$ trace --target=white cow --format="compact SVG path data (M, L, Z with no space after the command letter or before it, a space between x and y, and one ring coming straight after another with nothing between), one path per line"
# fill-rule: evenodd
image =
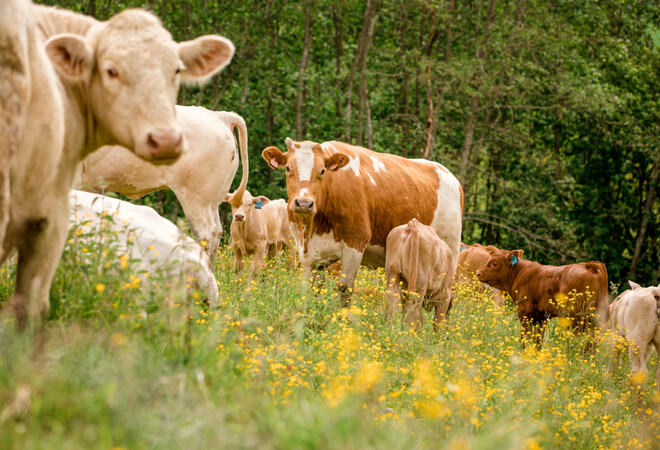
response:
M162 274L183 278L191 275L207 297L211 306L217 306L218 292L216 280L209 266L208 257L199 244L183 233L171 222L158 214L150 207L133 204L106 196L74 190L70 194L70 221L72 225L89 228L92 232L102 226L116 234L119 251L128 253L132 259L139 259L138 270L153 273L160 270Z
M119 144L132 149L142 158L156 162L171 162L179 156L185 146L174 108L180 81L202 82L215 74L230 61L234 51L232 43L220 36L207 36L177 44L155 16L142 10L127 10L104 22L82 15L49 7L35 6L27 0L3 0L0 4L0 73L9 78L0 81L8 91L0 94L0 123L9 123L15 143L0 141L0 167L6 168L11 161L9 218L0 257L0 263L14 247L19 251L15 291L9 303L20 325L47 312L50 284L64 244L68 227L68 195L73 183L77 164L88 154L102 145Z
M240 142L240 156L243 167L241 185L246 186L248 181L247 130L243 118L236 113L211 111L202 107L186 106L176 106L177 116L189 148L172 166L155 166L134 155L130 150L116 146L106 146L94 152L83 160L81 178L78 184L82 189L91 189L97 192L112 191L120 193L132 199L136 199L156 190L167 188L172 190L181 204L194 237L199 242L206 241L205 249L211 262L215 260L222 232L222 226L217 208L228 193L238 167L237 147L232 129L237 128Z
M644 380L648 372L647 365L653 346L660 358L660 286L642 287L636 282L628 281L632 289L624 292L610 305L611 326L613 333L627 340L632 374L642 373ZM660 363L658 363L656 374L656 386L660 392ZM614 362L618 362L621 351L618 346L614 354Z

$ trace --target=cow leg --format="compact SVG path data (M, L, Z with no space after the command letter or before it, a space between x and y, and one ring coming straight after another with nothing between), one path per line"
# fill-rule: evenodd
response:
M387 291L385 296L386 302L385 309L386 317L391 320L397 313L400 308L401 304L401 287L400 289L401 278L399 274L392 273L387 275L388 283Z
M656 351L657 359L656 366L657 364L656 373L656 388L659 393L660 391L660 331L656 331L653 342Z
M64 196L64 203L51 216L29 221L25 230L23 242L19 249L16 285L14 294L10 304L14 311L19 327L24 327L29 320L36 320L47 315L49 308L49 292L52 279L65 243L68 221L68 196Z
M234 269L236 273L237 273L241 272L244 268L244 264L243 260L245 256L238 247L237 243L236 245L232 245L232 247L234 254Z
M540 349L542 344L545 327L547 320L543 317L539 317L538 315L520 316L521 328L521 345L523 349L526 347L527 343L530 339L537 349Z
M222 233L222 229L218 209L219 204L211 205L206 205L197 203L194 196L182 195L177 195L189 224L189 226L195 240L201 244L205 241L204 250L208 256L211 268L213 269Z
M347 246L344 246L342 250L342 271L341 271L339 287L342 303L342 307L349 307L352 292L362 258L363 252Z
M647 365L651 350L650 339L641 333L633 333L635 332L629 334L629 355L631 366L631 374L633 378L633 382L638 385L642 385L646 381L648 373Z
M404 318L408 323L410 327L415 327L422 326L424 321L422 310L422 306L424 298L424 294L426 291L426 286L418 286L414 292L409 292L407 298L404 309Z
M438 332L438 328L441 322L445 319L449 312L453 303L453 295L451 291L451 288L445 285L439 291L435 304L434 331Z
M277 241L275 244L274 254L274 258L277 258L279 255L281 251L283 243L281 241Z
M255 246L256 248L253 258L252 267L252 273L255 273L261 271L265 268L265 259L267 254L268 248L268 243L265 240L257 241Z
M503 292L496 288L491 288L493 293L493 299L496 305L501 306L503 306L504 302L504 298L502 293Z

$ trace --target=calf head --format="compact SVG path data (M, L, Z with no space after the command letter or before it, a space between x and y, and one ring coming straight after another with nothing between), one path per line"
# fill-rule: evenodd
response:
M490 251L490 257L485 265L477 271L477 276L478 280L491 286L503 290L508 290L512 272L523 256L523 250L515 250L511 251L498 249Z
M241 201L237 199L233 198L233 194L228 194L225 199L225 200L231 204L233 220L239 224L245 224L255 212L260 210L265 204L269 203L269 199L263 196L253 197L248 191L244 191Z
M105 22L97 22L85 36L67 33L54 35L45 44L46 52L63 82L77 90L83 100L87 123L93 127L94 136L88 136L93 146L116 143L131 149L141 158L152 161L170 162L180 155L184 147L183 134L176 118L175 108L180 82L202 82L211 77L229 63L234 53L233 43L223 37L211 35L203 36L191 41L176 43L155 16L143 10L125 10Z
M310 223L317 211L318 205L322 205L325 200L325 194L331 173L345 166L350 161L348 156L342 153L332 153L323 149L320 144L309 141L296 142L286 137L287 152L283 153L276 147L271 146L262 151L262 156L271 168L286 170L286 185L288 200L288 210L297 216L305 223Z

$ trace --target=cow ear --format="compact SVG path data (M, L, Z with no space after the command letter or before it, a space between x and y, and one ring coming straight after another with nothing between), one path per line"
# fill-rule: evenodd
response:
M325 168L328 170L335 171L343 167L351 161L345 154L341 153L335 153L327 158L325 161Z
M285 139L285 144L287 148L287 150L291 150L293 147L294 142L291 138L287 137Z
M256 209L260 209L270 201L267 197L263 196L260 196L253 199L252 202Z
M88 79L91 73L93 65L93 49L78 35L66 33L53 36L45 43L45 50L48 57L59 74L69 81L78 81Z
M235 49L233 43L224 37L213 35L202 36L190 41L185 41L178 44L178 50L179 56L185 67L181 72L181 76L184 82L203 83L225 67L231 60L234 54Z
M262 157L268 164L271 169L278 169L276 168L284 169L287 161L287 156L280 151L276 146L270 146L262 151Z
M508 258L511 262L511 265L514 265L519 262L522 258L523 254L523 250L513 250L508 253Z
M232 194L231 193L227 193L225 196L224 201L226 202L230 202L232 197Z
M628 282L630 286L633 290L641 288L641 286L637 283L633 281L629 280Z

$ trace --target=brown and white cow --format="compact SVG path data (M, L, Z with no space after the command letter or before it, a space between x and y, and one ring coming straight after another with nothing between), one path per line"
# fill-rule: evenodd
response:
M293 244L289 224L286 202L282 199L272 201L263 196L254 197L247 191L237 190L234 194L228 195L226 199L231 205L233 218L230 230L232 241L232 247L235 258L235 268L237 272L243 270L243 259L248 256L253 255L252 272L263 270L264 260L268 253L269 247L274 247L274 255L277 256L284 245L288 247Z
M347 306L360 264L384 266L387 234L395 227L406 223L413 218L431 227L448 245L452 252L452 267L456 268L460 244L463 196L460 183L442 164L425 160L413 160L335 141L320 144L309 141L296 142L286 138L287 153L283 153L276 147L272 146L265 149L261 154L271 168L285 169L289 218L299 251L300 261L308 277L315 266L342 259L341 289L343 304Z
M218 36L207 36L177 44L153 14L139 10L127 10L104 22L68 11L32 5L28 0L7 0L0 3L0 73L12 72L10 84L22 101L22 125L15 135L18 141L11 166L11 200L8 225L2 246L5 257L14 248L18 248L18 270L15 291L10 303L20 324L49 310L48 294L52 278L63 247L68 227L69 193L73 183L77 164L89 153L102 145L119 144L132 149L141 157L156 162L171 162L179 156L185 146L174 108L180 81L203 81L224 67L232 57L234 49L231 42ZM0 123L16 112L12 101L0 101ZM6 167L7 161L2 159L0 167Z
M652 345L656 348L656 352L660 357L660 286L642 287L636 282L628 281L632 289L624 292L610 305L611 326L613 333L625 339L628 343L629 356L631 365L631 374L642 374L640 381L645 380L648 372L647 364L652 351ZM660 392L660 363L658 363L656 373L656 387ZM620 358L620 347L617 346L613 356L613 362L617 362Z
M578 332L596 326L602 330L606 329L609 311L608 294L608 279L606 267L600 262L579 263L561 266L544 265L531 261L522 259L523 250L498 250L493 252L486 265L477 271L477 278L482 282L509 293L516 306L518 316L522 326L521 337L533 336L535 344L540 348L547 319L555 317L564 317L572 319L572 325Z
M241 186L245 187L248 181L247 130L243 118L234 112L212 111L202 107L176 105L177 118L189 149L172 165L154 165L136 156L128 149L117 146L108 146L98 149L83 160L79 187L99 192L110 191L118 192L132 199L136 199L156 190L167 188L172 190L181 204L193 235L198 242L206 242L205 250L212 265L215 260L222 233L222 226L217 208L225 199L238 168L237 145L232 130L237 128L240 147L240 157L243 168Z
M477 271L487 263L493 251L498 251L496 247L491 245L485 246L477 243L470 245L461 243L458 265L456 273L456 283L469 284L473 282L476 277ZM493 287L489 287L493 293L493 300L499 306L504 305L504 299L500 290Z
M423 324L422 304L435 308L434 329L442 321L451 306L452 300L451 288L453 284L455 268L452 264L452 252L444 241L438 237L433 228L422 224L413 218L407 224L396 227L388 234L386 242L386 259L385 266L388 289L386 296L386 314L389 318L396 314L402 300L404 305L404 318L411 326Z

